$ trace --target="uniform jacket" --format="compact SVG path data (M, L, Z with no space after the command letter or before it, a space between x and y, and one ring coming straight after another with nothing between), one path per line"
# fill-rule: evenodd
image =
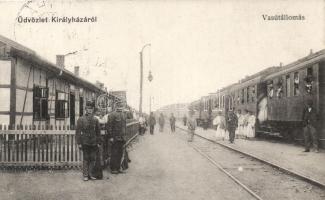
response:
M171 118L170 116L169 122L170 120L170 124L175 124L176 120L176 119L173 115Z
M121 111L115 111L108 116L107 125L107 130L111 137L115 139L122 139L125 137L126 133L126 123L127 125L126 118L126 114Z
M189 117L187 121L187 125L189 130L195 130L197 125L196 120L194 117Z
M165 120L164 116L159 116L158 121L159 125L164 125L165 124Z
M149 124L150 126L154 126L156 124L156 120L154 116L152 115L150 115L149 118Z
M309 124L315 127L317 127L318 116L315 108L313 106L309 112L308 107L306 107L303 112L303 120L304 126L305 126Z
M227 116L226 121L227 125L227 129L230 130L236 130L236 129L238 125L238 120L237 116L233 113L229 113Z
M92 115L84 115L78 119L76 129L76 138L77 144L86 145L96 145L101 143L102 142L100 132L100 125L98 119L96 118Z

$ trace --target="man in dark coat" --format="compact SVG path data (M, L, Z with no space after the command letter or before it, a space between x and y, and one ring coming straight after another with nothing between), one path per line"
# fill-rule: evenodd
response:
M226 123L227 129L229 133L229 141L230 143L234 143L235 133L236 130L238 125L238 119L235 113L231 110L232 111L228 111L228 114L226 119Z
M186 126L187 124L187 116L185 114L183 117L183 125Z
M126 127L126 116L124 112L123 114L123 107L122 105L119 101L116 105L116 110L109 115L107 124L108 132L110 133L111 137L110 141L112 142L111 151L111 157L110 164L111 172L112 174L116 174L121 173L120 169L121 165L121 161L123 154L123 147L125 143Z
M318 140L317 133L316 129L318 121L318 115L316 110L313 106L313 102L310 100L305 108L303 112L303 122L304 126L303 130L304 136L305 148L304 152L309 152L312 143L315 150L315 152L318 152Z
M165 121L165 120L164 116L161 112L160 115L158 119L159 127L159 131L162 132L163 132Z
M96 159L96 155L98 151L98 147L99 147L101 143L100 126L98 119L94 117L93 113L94 113L94 102L86 102L86 114L78 119L76 129L76 141L80 149L82 149L83 155L83 180L88 182L89 178L93 179L97 179L92 175L93 170L95 166Z
M171 131L174 132L175 132L175 126L176 118L175 118L173 113L171 113L171 116L169 120L170 121Z
M154 114L153 116L153 112L151 112L149 118L150 133L151 134L155 133L154 132L154 127L156 123L156 120Z

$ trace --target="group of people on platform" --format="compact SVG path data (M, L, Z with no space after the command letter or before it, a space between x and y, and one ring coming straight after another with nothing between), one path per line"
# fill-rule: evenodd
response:
M157 123L156 118L153 112L151 112L147 120L144 116L145 115L140 115L139 119L140 127L140 135L143 135L145 132L147 128L148 125L150 134L154 135L154 130L156 123ZM158 118L159 132L163 132L164 131L165 123L165 116L161 112L159 116ZM175 123L176 123L176 119L173 113L172 112L169 118L169 122L171 130L171 132L175 132L176 128Z
M76 141L83 154L83 163L82 172L84 181L102 179L103 177L103 168L105 164L104 158L108 158L106 162L109 166L112 174L123 173L123 170L127 168L127 162L130 162L124 145L126 141L125 140L127 120L126 114L123 110L124 108L121 101L116 103L115 110L108 115L105 115L99 111L95 113L95 102L86 102L86 113L78 119L76 129ZM107 152L108 156L103 156L103 152Z
M236 115L234 111L228 111L227 115L226 116L222 115L222 112L220 111L217 112L217 116L213 119L213 124L216 129L216 138L219 139L228 139L232 144L234 141L235 137L242 138L254 138L255 136L255 125L256 119L254 114L250 111L246 109L242 115L241 110L238 110Z
M217 115L213 121L213 124L216 128L216 139L229 139L230 143L234 143L235 134L239 138L255 138L255 128L256 118L254 114L249 110L245 109L243 115L239 109L236 114L232 111L228 111L228 112L225 118L220 110ZM316 109L313 105L313 101L309 100L306 105L303 111L302 115L302 119L304 142L305 148L304 152L310 152L311 147L316 153L319 152L317 129L319 122L319 115Z

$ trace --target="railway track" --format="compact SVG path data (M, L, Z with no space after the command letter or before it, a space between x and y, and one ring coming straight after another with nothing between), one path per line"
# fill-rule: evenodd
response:
M313 199L318 200L325 199L325 186L320 183L296 173L258 158L230 147L196 134L196 136L193 142L188 144L215 166L229 177L241 187L244 189L256 199L273 199L271 200L292 199L298 200L303 199ZM188 135L182 134L177 136L181 138L181 139L186 140ZM176 127L183 131L187 133L187 130L179 127Z

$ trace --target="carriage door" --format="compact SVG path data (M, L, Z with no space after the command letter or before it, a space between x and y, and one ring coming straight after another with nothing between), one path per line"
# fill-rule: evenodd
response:
M70 94L70 126L73 127L75 126L75 95L71 93Z

